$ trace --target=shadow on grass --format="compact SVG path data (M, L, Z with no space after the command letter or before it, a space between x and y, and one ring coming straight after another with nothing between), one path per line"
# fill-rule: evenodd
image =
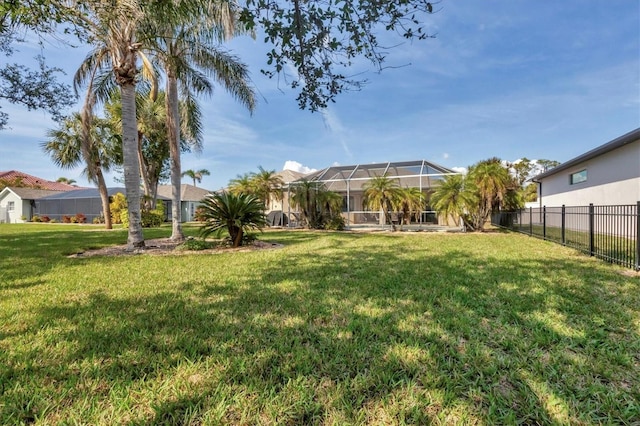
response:
M120 422L140 398L133 422L150 424L237 423L320 424L333 421L347 423L398 423L461 422L546 424L557 423L632 423L638 414L640 337L637 329L638 281L612 291L612 283L619 279L614 272L586 270L584 262L520 257L516 260L475 256L458 249L444 254L408 253L395 237L380 236L381 245L370 249L348 247L363 236L347 234L324 239L314 250L313 263L304 251L289 253L250 275L245 284L184 281L176 283L175 290L122 298L96 292L81 300L54 302L38 310L29 330L35 330L39 344L16 348L0 369L4 404L0 422L33 421L50 415L95 419L103 406L120 406ZM294 233L268 239L289 244L305 244L312 235Z

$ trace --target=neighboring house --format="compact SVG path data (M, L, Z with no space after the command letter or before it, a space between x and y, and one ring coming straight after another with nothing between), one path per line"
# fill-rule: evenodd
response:
M401 188L411 187L420 189L424 196L424 211L418 217L418 223L438 223L438 218L435 212L429 211L429 199L432 192L447 175L453 175L458 173L437 164L425 160L379 163L342 166L332 166L304 176L304 180L322 182L328 190L341 194L343 198L343 215L348 225L379 224L384 220L377 211L369 211L363 203L363 193L367 183L374 177L386 175L390 179L395 180ZM297 184L294 180L284 191L283 209L285 213L296 211L288 202L291 188Z
M19 187L5 187L0 193L0 223L18 223L30 221L34 214L35 205L36 201L44 197L60 193L62 191L57 191Z
M212 192L211 191L188 184L181 184L180 189L181 193L180 197L181 201L181 221L183 222L194 221L196 208L202 203L199 202ZM158 185L158 195L170 200L172 199L172 185ZM167 211L169 220L172 218L171 211L170 209Z
M9 182L8 186L17 187L21 187L45 190L58 191L66 191L78 189L78 187L66 184L66 183L55 182L44 179L21 172L13 170L9 171L4 171L0 172L0 183L5 182Z
M77 214L83 214L86 218L86 223L92 223L95 217L102 217L102 203L98 188L86 188L72 191L61 192L41 198L35 201L35 206L34 213L40 216L47 216L52 219L62 222L64 216L74 216ZM127 194L124 187L107 188L110 199L118 193ZM158 202L165 202L165 220L168 211L170 211L170 200L165 197L158 195Z
M531 179L538 184L538 206L585 206L590 204L599 205L625 205L636 204L640 199L640 127L607 143L585 153Z

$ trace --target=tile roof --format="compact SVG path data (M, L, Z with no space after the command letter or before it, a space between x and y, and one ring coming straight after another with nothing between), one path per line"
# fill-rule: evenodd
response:
M13 170L8 171L0 171L0 179L12 183L19 179L24 186L34 189L48 190L53 191L68 191L78 189L78 187L59 182L55 182L44 179L21 172ZM14 186L10 184L9 186Z

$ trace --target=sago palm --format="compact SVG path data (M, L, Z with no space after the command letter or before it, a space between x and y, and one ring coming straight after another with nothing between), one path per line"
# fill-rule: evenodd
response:
M260 199L253 195L247 194L235 194L224 192L209 195L202 200L200 208L201 218L204 222L200 230L201 237L205 238L212 234L220 235L220 233L226 230L229 234L233 247L238 247L242 244L245 233L250 230L261 230L268 224L263 209L264 207Z

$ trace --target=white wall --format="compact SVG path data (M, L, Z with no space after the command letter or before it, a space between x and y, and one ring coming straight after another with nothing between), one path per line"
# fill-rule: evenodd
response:
M7 189L4 193L4 195L0 201L0 207L2 208L4 215L0 219L2 221L9 223L20 223L24 222L21 218L23 215L30 219L31 213L31 209L29 201L24 201L18 196L10 190ZM12 201L14 204L14 209L10 212L7 205Z
M590 204L603 205L636 204L640 199L640 141L636 141L620 148L584 162L545 178L541 181L541 196L539 200L539 206L581 206ZM587 181L571 185L570 180L571 174L587 169Z

